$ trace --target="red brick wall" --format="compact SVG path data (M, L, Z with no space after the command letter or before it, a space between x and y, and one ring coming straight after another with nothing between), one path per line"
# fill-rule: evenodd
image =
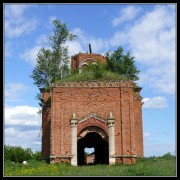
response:
M42 109L42 158L44 159L48 157L49 157L50 153L50 131L51 123L50 125L51 121L51 109L47 107L44 106ZM42 94L42 98L44 98L43 104L50 96L50 94L49 93L44 93Z
M86 163L89 164L90 163L94 163L94 160L95 156L93 155L88 155L86 159Z
M132 82L126 83L117 82L118 85L105 82L97 83L93 86L91 81L83 85L80 83L67 83L58 85L52 89L51 94L52 97L51 102L51 114L46 114L45 110L44 112L42 119L43 127L42 152L44 156L48 154L52 156L62 156L66 157L71 155L71 137L70 120L72 117L72 113L75 112L78 119L81 119L91 113L97 114L97 115L106 120L111 112L113 113L115 120L114 128L115 130L115 154L117 157L116 161L122 162L122 158L121 155L136 155L143 156L142 125L142 119L141 98L137 99L134 95ZM88 126L92 123L102 128L106 132L108 132L107 125L102 123L103 124L98 124L98 121L88 120L84 126ZM132 163L136 160L133 158L123 158L123 163ZM50 120L50 115L51 115L51 131L49 126L46 130L44 125ZM82 125L78 124L77 126L79 134Z
M85 59L88 58L92 58L100 61L101 62L106 62L106 58L105 57L98 54L92 54L80 53L74 56L72 56L71 63L71 69L74 69L79 68L80 63Z
M54 116L52 120L52 126L54 126L53 139L59 140L53 143L56 147L52 146L54 154L62 154L60 155L70 154L70 138L71 140L70 131L70 126L69 122L72 117L72 113L75 112L78 119L82 118L91 113L94 113L105 119L109 116L109 112L112 111L117 119L120 119L118 111L119 103L118 99L119 95L119 88L112 89L114 88L54 88L52 94L53 92L53 112ZM56 93L59 92L61 93Z
M136 92L137 96L134 101L134 111L135 127L135 140L136 150L136 154L141 157L143 157L144 153L143 148L143 132L142 117L142 111L141 109L142 105L141 98L139 92Z

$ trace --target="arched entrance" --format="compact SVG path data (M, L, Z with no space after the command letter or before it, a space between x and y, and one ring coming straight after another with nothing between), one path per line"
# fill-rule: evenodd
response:
M109 150L108 141L108 137L105 131L99 127L95 126L91 126L84 128L80 133L78 137L77 148L77 157L78 165L86 165L86 161L84 149L87 148L94 148L94 164L109 164Z

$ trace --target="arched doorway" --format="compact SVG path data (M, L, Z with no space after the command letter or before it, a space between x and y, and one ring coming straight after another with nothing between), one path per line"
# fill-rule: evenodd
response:
M84 149L87 148L94 148L94 164L109 164L109 154L108 139L107 134L101 128L94 126L89 126L82 130L78 138L77 147L77 153L78 165L86 165L86 159Z

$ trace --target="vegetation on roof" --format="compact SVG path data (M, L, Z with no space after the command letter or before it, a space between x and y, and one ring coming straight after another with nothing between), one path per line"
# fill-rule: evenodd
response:
M92 71L86 71L80 74L76 74L68 76L67 77L62 79L56 82L74 82L87 81L91 81L95 80L99 81L116 80L120 80L125 81L129 80L128 78L124 76L110 71L105 70L101 72L101 75L99 72L99 78L97 74L98 73L96 73Z

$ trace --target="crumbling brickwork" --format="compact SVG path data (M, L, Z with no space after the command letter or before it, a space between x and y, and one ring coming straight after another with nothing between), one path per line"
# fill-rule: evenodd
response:
M87 137L87 133L92 134L91 145L97 145L94 139L96 137L95 134L99 134L99 139L102 139L103 148L114 148L114 154L110 157L115 159L115 162L121 162L126 164L135 163L137 157L143 157L143 140L142 117L142 107L140 92L141 88L134 87L133 82L129 81L126 82L122 81L104 81L102 82L96 81L90 82L71 82L57 83L52 89L50 93L42 92L42 98L47 99L50 95L51 99L51 107L49 108L43 107L42 118L42 154L43 158L50 157L51 163L58 162L71 162L72 156L72 131L70 122L73 116L77 119L77 123L74 126L77 130L77 153L76 157L78 162L79 153L83 151L78 149L85 147L87 144L80 143L80 140ZM113 126L114 138L114 147L109 141L109 135L111 126ZM113 124L109 125L106 121L111 114L114 119ZM104 151L101 147L97 147L97 158L99 151ZM101 162L101 159L97 161ZM107 158L109 158L109 154Z
M71 67L72 71L74 69L79 69L83 66L82 65L87 63L92 62L92 63L97 61L102 62L106 62L106 58L105 57L98 54L89 54L79 53L79 54L72 56L71 61Z

